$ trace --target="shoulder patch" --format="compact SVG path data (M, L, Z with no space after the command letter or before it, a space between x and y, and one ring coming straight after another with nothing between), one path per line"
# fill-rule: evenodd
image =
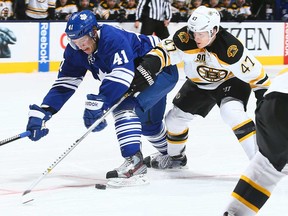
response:
M237 55L238 49L237 45L230 45L227 50L227 56L230 57L235 57L236 53Z
M189 34L186 32L181 32L177 35L178 37L182 43L188 43L189 39Z
M187 31L187 26L185 26L183 27L174 33L173 38L174 43L177 48L183 51L198 49L195 41L191 39L190 39L189 35Z

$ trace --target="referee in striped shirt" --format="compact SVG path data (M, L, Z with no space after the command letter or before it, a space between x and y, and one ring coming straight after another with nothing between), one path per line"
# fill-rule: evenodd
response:
M169 0L139 0L137 8L136 15L135 28L138 28L141 20L142 24L140 33L143 34L148 35L152 35L154 32L160 39L164 39L169 36L169 32L167 27L169 24L170 20L172 16L171 9L171 4Z

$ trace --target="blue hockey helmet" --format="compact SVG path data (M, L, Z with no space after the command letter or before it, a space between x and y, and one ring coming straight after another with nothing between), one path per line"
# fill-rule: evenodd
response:
M95 16L92 11L88 10L84 10L80 12L76 12L72 14L67 22L65 33L67 34L68 38L72 40L80 38L86 35L88 35L91 37L93 37L93 27L99 28L99 26Z

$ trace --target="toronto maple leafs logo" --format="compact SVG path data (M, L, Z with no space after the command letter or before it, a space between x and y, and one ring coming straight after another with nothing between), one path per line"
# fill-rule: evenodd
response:
M87 19L87 15L85 14L80 14L80 19L82 20L86 20Z

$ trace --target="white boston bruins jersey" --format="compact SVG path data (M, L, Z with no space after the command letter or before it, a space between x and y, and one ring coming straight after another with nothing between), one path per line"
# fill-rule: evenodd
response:
M55 12L58 13L67 14L71 14L78 11L78 9L76 5L71 3L69 4L67 4L63 6L59 5L59 7L56 7Z
M173 65L184 61L184 69L186 76L200 88L210 90L217 88L222 83L232 77L236 77L250 84L253 90L262 89L267 89L270 84L270 80L259 61L244 47L240 41L221 27L216 37L211 46L201 49L198 48L194 40L192 40L187 32L187 27L183 27L175 33L173 37L162 40L158 46L149 53L150 55L159 57L157 61L161 61L161 68L162 68L171 64Z
M48 17L48 8L55 8L56 2L56 0L29 0L26 11L26 15L32 18L37 19L44 19Z

